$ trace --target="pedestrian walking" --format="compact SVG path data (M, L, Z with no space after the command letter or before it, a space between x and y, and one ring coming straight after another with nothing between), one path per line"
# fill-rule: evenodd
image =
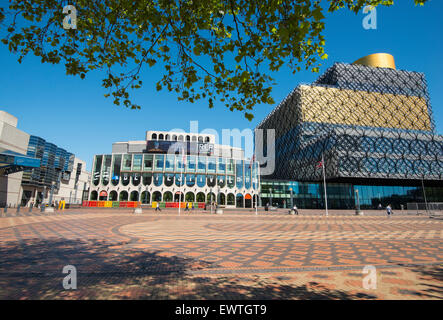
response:
M187 202L185 206L185 211L189 211L189 203Z
M155 211L161 211L159 204L159 202L156 202L156 207Z
M390 217L392 213L392 209L390 204L388 204L388 206L386 208L387 213L388 217Z

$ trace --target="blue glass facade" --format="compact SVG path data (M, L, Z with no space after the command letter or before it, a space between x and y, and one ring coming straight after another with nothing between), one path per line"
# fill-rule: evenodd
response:
M361 208L366 209L374 209L378 208L380 204L384 207L391 203L392 208L400 209L402 204L406 208L407 202L424 202L424 194L421 186L383 185L379 184L369 185L347 183L327 182L328 206L331 209L355 209L357 202L356 191L358 189L359 201ZM290 208L294 203L298 208L317 209L324 209L324 188L323 183L313 182L282 181L274 180L264 180L261 184L261 200L263 205L272 202L274 206ZM425 186L425 193L428 202L440 202L443 197L443 186ZM292 201L291 198L291 187L292 189Z
M30 136L27 153L27 155L41 160L41 164L39 168L29 169L24 171L22 182L23 185L30 185L40 187L50 187L53 182L57 182L60 174L63 173L70 175L73 170L74 160L74 154L68 152L64 149L58 147L54 144L50 143L39 137L35 136Z

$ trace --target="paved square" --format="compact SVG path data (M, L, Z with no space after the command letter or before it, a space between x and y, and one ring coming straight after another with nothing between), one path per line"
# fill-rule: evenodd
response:
M420 216L394 216L390 218L383 215L359 216L334 214L327 217L310 213L294 216L278 213L256 215L248 211L232 211L222 215L213 215L200 211L188 213L164 210L159 214L147 209L141 216L127 210L96 209L72 209L60 214L22 213L18 216L10 213L0 218L0 299L443 299L443 220ZM76 266L78 279L77 290L63 290L63 268L66 264ZM363 270L366 265L376 266L377 289L363 289Z

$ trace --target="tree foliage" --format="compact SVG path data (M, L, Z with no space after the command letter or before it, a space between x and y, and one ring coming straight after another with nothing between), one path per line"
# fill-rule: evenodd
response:
M301 0L79 0L10 0L9 4L0 6L0 29L2 33L2 41L13 53L17 54L19 63L29 52L39 57L43 63L64 64L68 75L79 75L82 79L90 72L97 69L107 72L102 84L107 89L115 104L137 109L141 107L131 101L129 92L144 85L139 74L146 68L159 64L165 71L159 75L156 90L166 89L176 92L179 100L191 102L201 99L207 100L211 109L217 100L230 109L243 111L246 118L251 120L253 107L260 103L274 103L271 94L273 81L268 71L278 71L285 63L294 73L304 68L317 72L322 59L328 58L324 50L325 40L322 34L325 27L324 16L326 11L333 12L343 8L357 13L366 5L393 5L393 0L335 0L323 1ZM77 29L63 30L63 6L74 5L77 11ZM423 4L428 0L414 0L416 4Z

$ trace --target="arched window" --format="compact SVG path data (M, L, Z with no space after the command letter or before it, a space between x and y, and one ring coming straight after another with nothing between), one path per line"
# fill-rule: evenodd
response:
M168 191L164 193L163 196L163 201L166 202L171 202L173 199L172 193L169 191Z
M164 135L163 134L159 134L159 135L158 139L161 140L165 139L164 138Z
M139 201L139 195L138 191L132 191L130 195L130 201Z
M186 141L190 141L190 136L188 134L186 137Z
M186 202L193 202L195 201L195 197L194 193L190 192L187 192L185 198Z
M154 133L151 135L151 139L156 140L157 139L157 135L158 134Z
M181 134L178 138L178 141L183 141L183 139L184 139L182 135Z
M174 198L174 202L180 202L178 201L184 202L184 195L183 193L178 191L178 192L175 193Z
M205 194L203 192L199 192L198 194L197 192L197 198L196 196L197 202L205 202Z
M217 196L217 203L220 205L226 205L226 197L224 193L219 193Z
M245 208L252 208L252 196L250 194L246 194L245 197Z
M162 200L162 196L160 192L159 191L155 191L153 194L153 199L151 200L158 202Z
M111 191L109 197L109 201L117 201L117 199L118 195L116 191Z
M211 193L208 193L207 198L207 203L215 202L217 200L215 194L213 192L209 192Z
M205 142L210 142L210 138L208 137L206 137L205 140Z
M98 198L98 192L96 191L92 191L90 195L90 201L96 201Z
M104 190L100 192L99 195L99 200L102 201L107 201L108 195L108 193Z
M230 193L229 193L227 197L227 205L233 205L231 206L235 205L235 198L234 194Z
M173 141L177 141L177 136L175 135L173 135L172 138Z
M199 136L198 138L198 142L203 142L203 137Z
M121 193L120 191L119 200L120 201L128 201L128 192L126 191L122 191Z
M243 208L243 195L239 193L238 193L236 197L236 206L239 208Z
M151 184L152 182L152 173L143 173L142 177L143 185L146 186Z
M140 202L141 200L142 204L149 204L150 202L150 193L147 191L143 191L141 195Z
M196 136L192 136L192 141L195 142L197 141L197 137Z
M166 134L165 139L165 140L169 141L170 139L170 138L169 134Z
M130 177L129 173L123 173L122 176L122 184L123 186L127 186L128 185L130 181Z
M132 185L137 186L140 184L141 180L141 174L139 173L132 173L131 176L132 176L131 181L132 179Z

